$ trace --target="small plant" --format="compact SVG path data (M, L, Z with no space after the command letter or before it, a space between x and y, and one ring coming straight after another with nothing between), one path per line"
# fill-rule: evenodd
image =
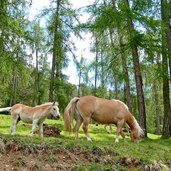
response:
M95 163L90 163L92 164L88 163L83 165L78 165L72 166L74 167L70 170L75 171L95 171L100 170L98 171L102 170L105 171L109 171L113 170L112 167L112 165L108 164L104 165L106 164L101 165L103 164Z
M26 167L27 163L23 158L23 157L20 156L17 158L16 165L20 167L23 166L21 167Z
M32 170L35 171L41 170L41 168L40 164L36 163L32 166Z
M50 154L48 158L48 161L54 163L52 162L57 162L56 156L54 154Z

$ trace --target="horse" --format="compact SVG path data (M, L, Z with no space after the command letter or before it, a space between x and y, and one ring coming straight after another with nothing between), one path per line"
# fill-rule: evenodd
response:
M88 130L88 126L91 119L98 123L103 124L115 124L117 127L115 143L119 142L119 135L120 133L123 137L124 135L123 130L122 132L122 127L124 123L128 124L129 127L131 131L130 137L133 142L137 142L144 133L134 116L130 113L127 106L122 101L118 100L109 100L100 98L93 96L85 96L81 97L74 97L69 103L65 109L64 114L64 127L66 132L70 132L71 131L71 127L74 114L75 112L76 118L76 123L74 128L75 134L75 140L78 140L78 135L79 129L82 123L83 123L83 128L87 141L91 141Z
M23 104L18 103L11 107L8 107L5 109L11 112L12 122L10 129L10 134L13 135L16 133L16 126L19 121L22 120L23 122L32 124L32 131L30 135L31 136L33 136L35 129L38 124L39 128L39 136L42 137L43 137L43 123L46 118L51 115L55 118L58 119L60 118L59 108L58 107L58 103L56 102L49 102L47 103L33 107L28 106Z

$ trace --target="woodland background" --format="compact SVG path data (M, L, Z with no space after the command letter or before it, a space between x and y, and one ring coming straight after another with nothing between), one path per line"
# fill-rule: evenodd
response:
M83 96L89 94L108 99L116 98L125 102L144 130L147 137L147 131L151 133L161 134L166 137L171 137L170 83L171 69L171 1L167 0L108 0L95 0L88 6L78 9L74 9L68 0L49 0L51 5L41 11L33 22L28 20L29 10L32 4L32 0L0 0L0 104L1 107L10 106L18 102L33 106L39 104L49 101L58 101L60 106L61 114L70 100L75 96ZM75 53L76 48L71 36L73 34L81 39L81 32L90 33L92 42L90 51L95 54L95 59L89 62L84 55L79 61ZM70 61L68 56L71 56L76 65L79 79L79 84L75 85L68 82L68 76L63 73L63 69L67 67ZM90 16L86 23L79 22L79 15L87 12ZM40 23L42 19L45 21L43 27ZM52 62L49 62L49 56L52 56Z

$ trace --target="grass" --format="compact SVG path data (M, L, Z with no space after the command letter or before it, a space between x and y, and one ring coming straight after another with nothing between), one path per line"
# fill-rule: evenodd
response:
M127 142L123 142L121 138L119 143L114 143L115 131L114 126L111 134L107 133L103 125L96 126L92 124L89 127L90 137L92 138L92 142L87 142L84 134L81 128L79 134L79 138L78 142L75 142L73 133L71 133L70 138L66 137L64 131L62 131L60 136L56 138L54 137L48 137L40 138L36 134L32 139L28 136L31 130L31 125L28 127L23 126L22 122L18 123L16 131L17 135L13 136L9 135L9 130L11 122L11 118L10 115L0 115L0 138L10 140L16 141L22 144L22 146L32 146L36 145L43 146L47 146L50 148L59 149L65 151L71 151L75 148L78 148L84 151L91 151L95 149L99 151L104 155L109 155L112 151L112 153L116 154L113 160L122 158L127 157L135 158L145 164L151 164L155 161L162 163L166 163L171 160L171 149L170 145L171 143L171 139L162 139L159 135L149 134L147 139L142 141L138 143L132 143L129 137L126 136ZM122 170L121 166L113 165L108 163L104 165L99 163L87 163L80 165L75 165L73 170L115 170L117 171L118 169ZM46 119L45 123L51 125L56 126L62 130L63 130L63 125L63 120L52 120ZM49 156L49 161L54 161L55 157L53 155Z

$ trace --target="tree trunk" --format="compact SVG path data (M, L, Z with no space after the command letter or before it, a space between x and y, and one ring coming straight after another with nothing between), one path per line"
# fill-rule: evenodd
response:
M34 85L35 87L34 92L34 96L32 104L34 106L38 104L40 104L40 100L39 87L39 66L38 61L39 63L38 54L38 50L36 50L36 65L35 80Z
M171 83L171 24L169 24L169 30L168 34L169 32L168 39L168 45L169 57L168 55L169 59L169 66L170 80ZM171 13L171 9L170 12L168 13ZM171 16L170 19L171 21Z
M55 76L56 66L57 56L58 52L57 54L58 40L58 24L59 10L60 0L57 1L57 6L55 20L54 33L53 48L52 66L51 73L51 77L49 91L49 101L54 101L54 88Z
M115 94L114 98L117 99L118 99L118 81L116 75L114 81L115 89L114 87L115 93Z
M158 95L157 91L158 93L157 84L155 80L153 86L154 98L154 102L156 114L156 128L157 128L156 132L158 135L161 134L160 125L160 113L161 113L159 105L159 100L157 99L159 99Z
M162 25L163 23L161 30L162 28L162 67L163 85L163 97L164 113L163 130L162 135L166 137L170 137L171 135L171 114L170 105L169 88L169 76L168 69L169 65L168 62L170 57L169 54L169 41L168 43L169 37L169 26L170 28L169 21L169 10L167 0L161 0L161 11Z
M7 13L7 5L8 7L7 2L8 1L0 0L0 28L1 32L0 37L0 57L2 57L4 52L4 48L5 50L4 45L4 36L5 38L4 32L7 20L7 16L8 18Z
M95 85L94 94L96 97L97 93L97 79L98 73L97 75L98 69L98 53L99 55L98 48L99 50L98 46L97 37L96 39L96 43L95 41L96 45L96 50L95 63Z
M13 73L12 86L12 94L10 98L10 106L14 106L12 105L16 104L16 96L17 92L16 94L17 88L17 82L16 69L14 65L13 68L14 66Z
M130 89L130 85L129 78L128 69L127 67L125 55L123 47L123 43L121 35L119 33L120 37L119 35L119 40L121 51L122 64L124 73L125 87L125 93L126 103L131 113L132 113L132 103Z
M127 20L128 28L130 36L131 42L131 47L132 51L133 61L135 76L136 85L137 95L138 104L139 116L140 125L144 131L145 135L145 137L147 137L146 122L146 115L145 104L144 97L143 86L141 73L139 59L138 52L138 48L136 44L135 40L133 40L135 29L131 18L128 13ZM128 0L125 0L128 12L130 9Z
M81 67L83 66L79 67L80 71L79 69L79 79L78 92L78 97L80 97L81 91L81 80L82 72ZM80 64L79 63L79 65L80 65Z
M129 75L127 66L126 61L126 57L125 57L126 55L124 49L123 40L122 35L120 29L121 27L119 22L117 22L117 31L119 39L119 44L121 52L122 64L123 69L124 73L125 89L125 94L126 104L127 104L130 111L132 114L132 103L130 89ZM116 8L116 1L114 0L112 0L113 8L116 12L117 9ZM110 29L109 28L110 33L110 37L113 48L114 47L114 43L112 37L112 33Z

